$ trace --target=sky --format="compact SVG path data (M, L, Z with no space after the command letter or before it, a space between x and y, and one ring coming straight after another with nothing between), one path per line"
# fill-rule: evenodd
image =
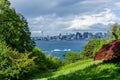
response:
M110 28L111 25L115 23L119 23L120 21L120 0L10 0L11 4L11 7L14 7L18 13L21 13L27 20L28 21L30 30L32 34L32 36L41 36L42 34L47 35L56 35L60 33L64 34L68 33L81 32L87 32L85 31L92 32L107 32Z

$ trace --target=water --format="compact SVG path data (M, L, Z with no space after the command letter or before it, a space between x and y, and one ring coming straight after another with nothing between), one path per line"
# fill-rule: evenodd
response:
M83 45L85 45L85 43L89 42L85 40L75 40L73 41L36 41L36 46L42 50L44 52L46 53L44 54L51 54L53 56L57 56L61 58L59 59L63 59L63 55L64 55L66 51L71 51L80 52L82 49Z

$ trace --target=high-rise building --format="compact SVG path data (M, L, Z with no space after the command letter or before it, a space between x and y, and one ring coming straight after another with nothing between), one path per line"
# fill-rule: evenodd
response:
M80 32L76 32L76 37L77 41L78 39L82 39L82 34Z

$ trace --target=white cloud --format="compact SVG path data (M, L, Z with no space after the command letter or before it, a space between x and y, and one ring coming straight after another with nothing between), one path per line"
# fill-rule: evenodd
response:
M112 0L96 0L98 1L94 0L86 0L80 3L83 4L90 4L103 3L107 3L111 1Z
M120 2L113 3L116 4L114 5L120 8Z
M65 18L57 17L56 14L49 14L51 15L39 16L35 18L29 18L28 20L30 27L31 32L32 30L32 34L39 34L40 32L38 31L42 31L47 34L57 34L64 30L65 26L67 26L69 21Z
M53 20L56 16L55 12L54 14L47 15L35 17L36 18L28 18L28 20L29 24L34 25L47 22L52 21L52 18Z
M101 24L106 25L114 23L117 19L118 20L117 16L113 13L112 13L110 9L106 9L106 10L97 14L86 15L78 16L73 20L70 26L71 27L66 28L69 30L78 30L76 29L83 30L89 30L92 28L90 26L97 24Z
M109 28L109 24L111 24L115 22L120 22L120 18L119 20L120 14L120 0L30 0L10 0L11 2L11 6L14 7L15 7L16 11L23 14L27 19L29 23L30 29L33 35L34 34L40 34L41 31L45 31L43 32L47 34L51 34L66 33L72 31L93 30L108 30ZM105 10L104 9L104 8L110 8Z
M41 31L31 31L32 34L41 33L43 32Z
M29 25L31 26L30 29L31 30L33 34L38 34L36 33L40 34L39 30L40 31L43 31L45 33L51 35L49 34L54 34L65 33L76 30L96 30L93 28L96 28L101 30L105 30L110 27L107 26L110 24L116 23L114 22L119 21L120 21L119 17L118 19L117 17L110 9L106 9L103 11L98 13L88 14L80 15L82 14L76 15L71 15L64 17L60 17L55 14L46 15L42 16L39 16L35 18L32 18L28 19L29 23L30 23ZM96 26L99 25L101 26Z

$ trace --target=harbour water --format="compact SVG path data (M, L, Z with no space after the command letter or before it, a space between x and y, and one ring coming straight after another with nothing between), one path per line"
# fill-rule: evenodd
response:
M65 41L41 41L37 40L36 42L36 46L42 50L46 55L49 54L53 55L51 56L57 56L61 58L59 59L63 59L63 55L64 55L66 51L72 51L79 52L83 49L81 48L89 41L83 40L79 40Z

